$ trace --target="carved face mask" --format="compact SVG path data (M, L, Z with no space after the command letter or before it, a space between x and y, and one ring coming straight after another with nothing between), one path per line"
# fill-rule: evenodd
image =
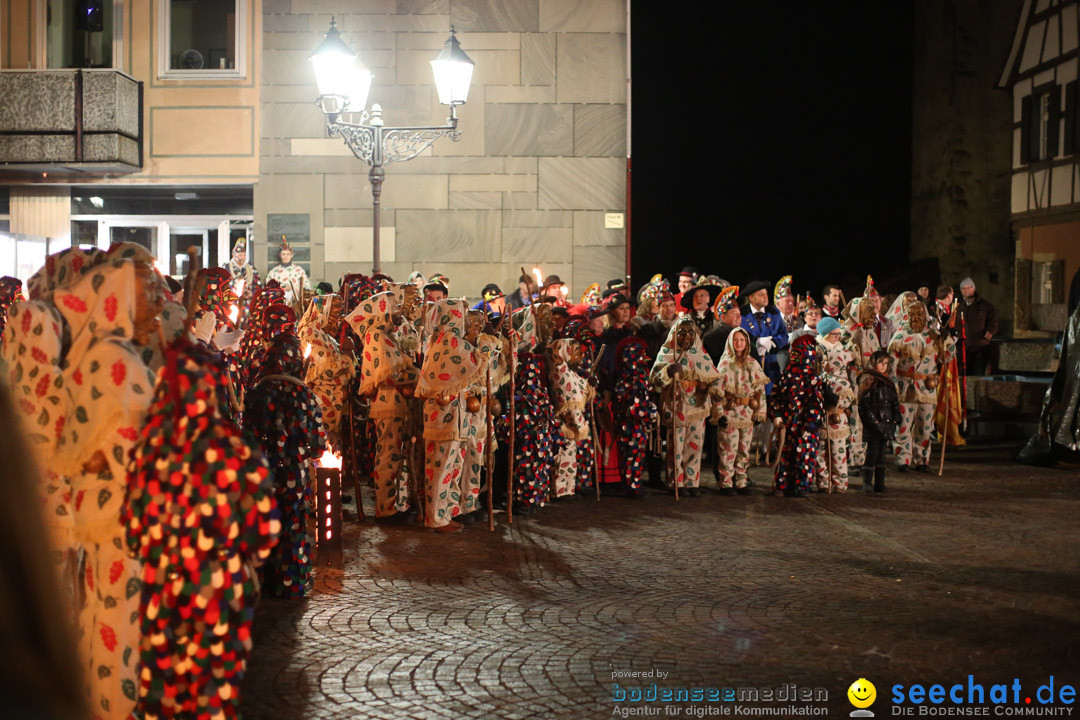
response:
M927 318L925 308L920 304L911 305L908 310L909 316L909 326L913 332L921 332L925 330L927 325Z
M411 319L415 317L420 305L420 296L418 288L412 284L406 284L403 289L403 300L401 312L404 317Z
M535 306L535 311L538 334L541 342L545 343L549 341L552 336L554 329L554 320L551 310L551 306L545 303Z
M469 310L467 317L465 339L471 344L475 344L484 327L486 319L485 313L481 311Z

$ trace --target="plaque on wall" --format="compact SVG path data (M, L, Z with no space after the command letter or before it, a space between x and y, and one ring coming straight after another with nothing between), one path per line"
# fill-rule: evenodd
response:
M268 236L268 246L279 246L283 235L290 245L308 245L310 241L310 219L309 214L269 214L267 218Z

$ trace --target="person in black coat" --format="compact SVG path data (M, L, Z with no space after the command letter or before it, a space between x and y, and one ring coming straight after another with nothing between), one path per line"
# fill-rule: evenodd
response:
M858 407L863 426L863 440L868 444L863 468L863 489L865 493L885 491L885 450L901 421L900 405L895 384L888 376L890 359L887 351L879 350L871 354L868 367L858 378Z

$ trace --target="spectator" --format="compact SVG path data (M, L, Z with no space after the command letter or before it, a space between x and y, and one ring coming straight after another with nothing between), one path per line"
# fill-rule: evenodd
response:
M960 286L962 301L958 304L958 309L964 321L966 336L965 344L966 356L966 375L986 375L991 365L992 338L998 333L998 323L994 306L989 302L978 295L973 280L969 277L962 280Z

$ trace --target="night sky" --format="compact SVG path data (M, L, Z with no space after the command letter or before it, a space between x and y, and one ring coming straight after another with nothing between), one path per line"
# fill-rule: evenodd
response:
M635 289L659 271L671 279L687 263L743 286L751 279L774 281L784 274L794 274L796 291L811 290L818 302L823 284L846 280L845 288L863 283L861 278L907 260L910 220L912 79L911 70L912 14L910 3L862 3L827 9L816 3L719 3L661 12L655 4L633 3L632 272Z

